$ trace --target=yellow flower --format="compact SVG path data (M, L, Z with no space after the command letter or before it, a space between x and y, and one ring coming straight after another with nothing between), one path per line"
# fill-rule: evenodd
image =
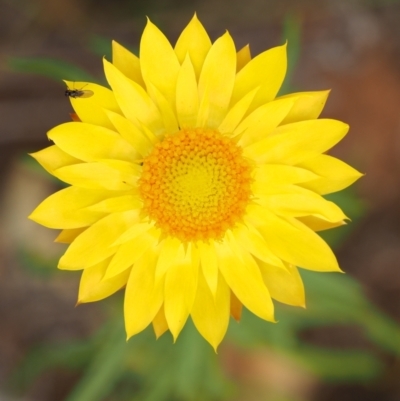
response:
M274 321L273 299L293 306L305 306L304 291L298 267L318 271L340 271L334 255L328 246L315 232L344 224L346 217L338 206L324 199L322 195L344 189L362 175L346 164L324 153L343 138L349 129L345 123L329 119L318 119L329 91L296 93L276 98L286 72L286 46L275 47L251 58L248 46L237 52L231 36L227 32L213 43L195 15L173 47L159 29L149 21L141 38L140 59L113 41L113 62L104 60L105 74L111 89L85 82L66 82L69 88L83 89L93 96L69 98L80 120L59 125L47 134L55 144L34 154L34 158L53 175L71 185L46 199L31 215L31 219L47 227L62 230L56 241L71 244L59 262L59 269L83 270L77 302L93 302L107 297L125 286L125 323L128 337L136 334L152 323L157 337L169 329L176 340L190 314L201 335L216 349L226 333L230 315L240 320L242 304L261 319Z

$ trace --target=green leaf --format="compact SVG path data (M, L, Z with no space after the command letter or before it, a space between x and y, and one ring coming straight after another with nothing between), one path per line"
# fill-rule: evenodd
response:
M12 388L23 391L33 383L35 379L49 369L59 366L72 370L79 370L83 368L93 356L98 346L98 342L104 332L100 329L97 334L88 340L82 340L78 342L54 345L46 345L34 348L29 351L20 364L13 373L8 384Z
M224 399L230 391L231 386L221 372L218 357L206 341L199 335L192 322L188 321L181 333L177 342L173 345L171 336L167 334L163 336L155 342L153 333L149 330L132 339L132 353L135 359L134 363L144 380L140 391L136 396L135 400L146 401L167 401L171 400L194 401L208 401Z
M36 249L28 247L28 245L21 245L16 248L16 257L19 263L23 269L31 275L40 277L42 279L51 279L56 274L60 274L56 267L57 267L59 257L51 256L44 254ZM63 250L65 251L65 245L57 244L60 250L60 256Z
M306 317L304 321L306 325L322 325L326 323L358 324L364 328L367 337L383 348L395 354L400 355L400 326L373 305L366 297L360 284L348 274L316 274L312 272L300 271L306 287L306 292L308 295L308 307Z
M305 366L321 378L328 381L341 382L339 381L353 382L365 381L377 376L382 370L382 363L372 355L364 351L346 350L329 350L316 347L302 346L291 356L295 355L295 359L297 359Z
M283 28L283 40L287 42L287 70L285 80L279 92L279 96L286 94L291 92L292 80L293 72L297 64L300 55L301 47L301 43L300 39L301 35L301 22L298 16L293 14L290 14L285 17Z
M90 38L89 43L89 49L95 54L101 57L106 57L106 59L111 60L112 58L112 52L111 39L103 37L99 35L94 35Z
M124 361L128 347L126 342L122 325L114 322L114 326L95 357L91 361L88 367L84 373L81 379L68 396L65 401L100 401L106 398L114 388L116 384L120 379L125 369L125 365Z
M365 326L367 335L374 343L379 345L384 349L396 355L400 356L400 327L398 324L375 308L373 307L363 313L359 314L359 322Z

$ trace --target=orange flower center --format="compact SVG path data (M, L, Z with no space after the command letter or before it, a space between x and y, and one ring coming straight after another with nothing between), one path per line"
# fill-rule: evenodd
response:
M221 239L227 230L233 227L242 218L251 196L251 167L248 161L243 158L240 148L230 139L224 136L214 129L183 129L175 134L166 136L164 140L156 145L151 154L144 159L142 176L139 181L139 188L146 213L165 234L175 237L185 242L190 241L214 239Z

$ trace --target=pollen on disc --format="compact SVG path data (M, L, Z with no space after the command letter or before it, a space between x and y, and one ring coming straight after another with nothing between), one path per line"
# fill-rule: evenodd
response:
M144 203L145 212L165 234L175 237L183 241L190 241L214 239L221 239L226 231L240 221L251 198L251 167L249 163L242 155L241 149L230 139L224 136L216 130L195 128L197 129L183 129L175 134L166 136L164 140L156 145L152 152L144 159L143 170L139 183L140 193Z

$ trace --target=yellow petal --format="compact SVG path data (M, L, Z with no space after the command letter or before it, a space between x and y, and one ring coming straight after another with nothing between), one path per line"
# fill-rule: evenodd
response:
M156 315L153 320L152 325L153 323L153 328L157 339L161 337L168 329L168 324L165 317L164 308L162 305L161 307Z
M247 94L241 99L230 109L222 122L218 128L219 132L232 135L239 124L247 112L249 107L253 100L259 88L255 88L255 89Z
M181 246L181 242L177 238L167 237L161 244L161 249L156 268L155 279L158 280L163 277L176 258L179 250Z
M53 171L58 168L82 162L82 161L74 157L63 151L56 145L51 146L37 152L30 154L43 168L52 174Z
M154 145L159 142L159 137L156 136L147 126L142 123L140 123L139 122L140 128L142 131L146 136L150 142ZM164 132L165 134L165 129Z
M87 98L83 98L77 97L78 98L69 97L73 108L81 121L85 123L101 126L113 129L103 110L106 109L119 113L121 112L121 110L117 103L113 93L110 89L104 87L96 84L83 82L74 82L64 81L69 89L85 90L89 90L93 92L93 95Z
M331 156L322 154L310 159L305 160L299 164L303 168L308 169L321 177L303 184L301 185L320 194L326 194L342 190L353 183L362 176L362 174L344 162Z
M89 162L101 159L114 159L130 161L136 158L137 153L128 142L115 132L103 127L90 124L86 124L81 122L69 122L57 126L48 132L48 138L52 140L60 149L78 159Z
M230 238L231 247L226 239L223 243L214 242L218 254L220 270L226 282L241 302L252 312L256 315L266 320L274 321L274 310L271 298L265 286L259 269L253 258L247 252L243 252L239 249L235 249L242 254L243 260L232 252L231 245L234 250L237 244L233 242Z
M84 228L66 229L62 230L59 234L54 241L54 242L61 243L65 243L69 244L73 242L74 239L84 231L86 230L86 227L82 227Z
M208 127L208 119L210 112L210 95L209 97L210 89L208 85L204 90L204 94L199 103L199 107L198 112L196 123L196 127L202 127L200 128Z
M211 41L205 29L195 14L192 19L182 32L175 46L175 52L181 65L187 56L188 54L192 61L194 68L195 75L198 79L206 56L211 47Z
M152 247L140 258L131 271L128 281L125 293L124 310L126 332L128 338L138 333L146 328L153 320L157 314L163 302L163 283L162 279L158 284L154 282L156 264L158 255L157 248Z
M166 134L171 133L175 133L179 130L178 125L177 118L175 114L175 107L169 102L167 100L164 96L154 85L149 82L147 85L148 92L151 97L156 105L157 105L161 115L163 121Z
M330 222L341 222L347 218L341 209L334 203L326 200L322 197L314 192L308 190L294 185L271 187L273 186L265 186L265 183L256 183L251 187L255 196L255 202L267 208L276 214L286 217L300 217L312 215Z
M346 222L344 221L335 222L333 223L317 217L313 216L306 216L302 217L298 217L297 219L308 227L314 231L321 231L341 226L346 225Z
M206 95L209 100L209 112L206 125L211 128L217 128L223 120L227 112L231 97L236 71L236 53L234 43L229 33L225 33L224 35L215 41L207 55L203 65L199 80L199 96L201 100Z
M251 107L253 109L274 99L280 88L286 73L287 62L286 55L286 43L285 45L273 48L260 54L247 63L237 74L232 95L231 105L233 105L249 92L257 87L261 87Z
M254 173L254 178L256 182L262 183L266 186L271 186L284 185L304 183L309 181L314 180L319 178L319 176L306 169L293 166L282 165L276 164L266 164L264 165L259 165L255 168Z
M182 65L180 68L177 81L176 92L176 107L179 124L181 128L192 127L196 125L199 106L198 92L196 78L194 69L188 54L184 60Z
M164 306L166 319L170 330L176 342L176 340L185 323L192 308L196 293L198 278L198 259L193 257L192 247L189 243L186 253L182 244L175 259L166 273L164 295Z
M218 260L215 248L213 242L207 243L203 242L199 242L197 245L199 252L201 266L205 280L213 296L215 297L217 292L219 270L218 267Z
M74 187L68 187L48 197L33 211L29 217L32 220L46 227L61 229L72 229L89 226L104 216L104 212L91 211L93 212L81 210L86 207L101 201L110 195L110 191L85 189Z
M69 270L78 270L92 266L108 258L114 254L118 247L112 245L117 238L133 224L137 223L138 213L134 211L115 213L105 217L94 224L77 237L74 242L70 245L65 253L61 258L59 262L59 268Z
M230 313L233 318L238 322L241 320L243 305L240 301L232 291L230 291L231 295L230 296Z
M124 139L139 153L142 157L147 156L153 147L151 142L142 130L135 125L131 121L120 115L112 112L105 112L115 128Z
M305 294L302 280L297 268L293 265L287 264L286 269L281 269L263 262L259 261L258 262L265 285L267 286L272 298L278 301L289 305L305 307Z
M158 236L156 236L154 232L148 232L143 233L132 240L121 244L112 259L109 265L106 273L104 279L108 279L113 277L119 274L127 269L136 263L149 248L155 246L158 240Z
M150 83L154 85L164 96L173 108L175 107L175 94L176 82L180 66L178 59L170 43L163 33L153 24L149 19L142 35L140 46L140 57L142 73L146 86Z
M129 270L126 271L110 280L106 281L102 280L110 259L107 259L93 266L89 267L83 271L80 282L78 298L78 304L82 303L99 301L111 295L125 286L129 275Z
M317 234L294 218L290 218L284 219L277 216L265 208L256 205L252 205L247 208L247 213L245 217L246 223L254 225L264 238L271 250L279 257L285 261L294 265L311 270L320 271L341 271L337 263L335 256L329 247Z
M160 114L156 106L148 94L140 85L126 77L114 66L106 60L103 59L105 74L108 82L113 90L116 99L122 111L127 118L137 125L139 121L149 127L153 132L158 133L164 132L163 122Z
M237 229L233 230L233 234L235 238L237 243L246 250L259 259L265 262L284 269L285 266L281 259L274 254L269 248L267 243L261 235L251 226L247 227L242 225L238 225Z
M249 44L248 44L245 46L237 52L237 72L239 72L243 67L249 63L251 59L251 55L250 48Z
M134 209L138 209L143 207L143 203L137 195L125 195L121 196L117 196L103 200L93 205L86 207L85 211L95 212L99 212L107 214L116 212L120 212Z
M118 191L130 190L132 185L136 185L137 177L137 171L135 167L139 167L127 162L119 162L121 163L125 163L126 171L116 167L117 160L107 161L102 160L101 162L75 164L73 165L60 168L54 171L53 175L65 182L81 188L94 189L103 189ZM127 172L129 168L130 173Z
M258 108L245 119L237 128L234 132L235 137L238 133L244 132L238 142L239 145L243 147L247 146L266 138L281 122L293 106L293 99L284 99L270 102Z
M145 87L140 67L140 62L139 58L120 44L113 40L112 43L112 61L116 68L120 70L123 74L143 87Z
M321 113L325 105L328 96L331 91L327 90L326 91L304 92L294 93L279 97L277 100L282 99L287 99L291 98L295 101L293 107L285 118L282 122L282 124L287 124L305 120L317 119Z
M263 140L244 148L244 156L248 157L259 163L270 163L287 164L291 165L300 163L305 160L314 157L323 152L329 149L342 139L348 131L348 125L336 120L323 119L319 120L312 120L289 124L279 127L274 131L274 135L270 136Z
M99 161L99 163L103 164L108 167L116 170L120 173L124 180L124 183L128 184L134 187L130 189L130 193L138 194L137 181L140 176L142 172L142 167L140 164L114 159L104 159Z
M260 126L265 124L274 128L277 127L293 105L293 100L289 99L290 100L277 100L263 105L259 107L244 118L242 122L236 127L233 133L235 137L236 136L242 134L248 130L259 130ZM243 100L243 98L237 103L237 104ZM257 91L260 88L256 88ZM267 135L262 136L266 137ZM245 97L249 95L245 95Z
M144 222L140 221L138 223L133 225L119 237L118 238L113 244L114 245L120 245L137 238L140 235L150 230L154 227L154 223Z
M203 274L200 272L199 277L195 301L191 312L191 316L196 327L200 333L213 347L215 351L222 340L227 330L229 322L230 298L230 291L223 277L220 274L218 280L218 285L216 289L215 295L211 293L210 289Z

